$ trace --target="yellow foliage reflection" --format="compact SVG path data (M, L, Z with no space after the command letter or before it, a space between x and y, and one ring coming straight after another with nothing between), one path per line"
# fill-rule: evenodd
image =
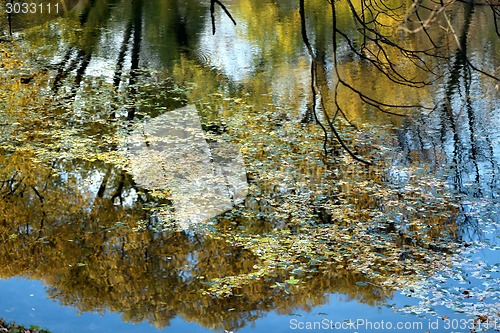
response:
M338 117L334 121L346 143L361 156L372 156L379 164L371 168L356 164L335 145L324 155L323 131L311 113L317 97L311 95L311 63L300 33L300 14L291 4L242 0L233 2L232 10L246 36L235 35L253 46L249 75L236 83L227 78L223 66L207 67L195 51L206 23L207 9L198 3L191 6L177 1L144 1L145 22L134 10L137 0L112 7L102 0L88 11L85 26L74 16L58 21L51 31L34 31L25 39L34 50L56 39L68 48L67 57L85 61L106 53L106 33L120 41L123 51L131 46L132 21L138 19L143 32L139 39L143 48L136 56L152 65L134 86L129 78L135 74L116 71L112 79L86 77L68 61L52 68L32 65L20 57L25 44L14 46L1 43L0 108L0 277L24 276L45 281L49 296L82 311L109 310L122 313L125 320L135 322L148 321L161 328L177 316L214 329L233 329L244 326L272 310L286 314L297 308L307 310L324 303L331 292L374 306L393 296L394 292L448 265L458 237L455 200L442 178L432 176L422 152L410 148L411 163L403 163L394 135L411 120L390 117L366 105L350 89L333 90L338 75L351 84L360 84L360 91L390 104L432 104L432 90L401 87L342 49L334 63L331 59L332 19L328 1L307 1L307 27L317 58L316 86L324 98L325 115L333 117L336 105L344 111L350 123ZM188 100L195 104L204 125L220 129L217 139L239 144L245 163L250 184L246 201L201 229L180 231L147 229L152 213L169 205L165 188L157 197L135 183L127 171L120 135L128 135L133 119L117 116L121 110L132 110L142 117L168 116L168 111ZM396 62L399 53L389 48L385 59L414 80L426 80L428 75L410 65L409 60ZM345 31L353 30L348 3L338 2L338 25ZM128 35L108 17L125 16ZM377 17L387 27L398 26L394 15ZM427 44L418 37L405 39L404 46ZM170 100L163 95L167 87L182 90ZM435 148L435 163L444 163L443 149ZM174 30L193 36L188 42L175 38ZM476 31L487 31L485 24L477 22ZM156 170L149 164L143 174ZM431 61L438 73L445 71ZM367 44L366 52L377 50Z

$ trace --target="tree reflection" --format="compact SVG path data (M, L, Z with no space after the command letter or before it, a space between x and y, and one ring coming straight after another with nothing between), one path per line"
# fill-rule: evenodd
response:
M314 273L310 283L300 292L278 294L269 286L283 278L277 275L267 280L258 279L250 285L241 287L238 296L227 298L214 298L205 292L206 284L215 278L250 273L258 259L249 251L208 235L179 232L156 233L151 231L132 232L136 221L145 217L143 211L115 205L112 197L96 197L90 206L92 195L74 181L79 178L80 165L73 165L74 171L68 170L55 176L54 169L31 163L30 158L12 154L3 154L0 163L5 166L0 173L1 184L0 221L2 278L21 275L42 280L48 285L48 294L64 304L73 306L82 311L109 310L123 313L124 319L133 322L149 321L159 327L167 326L172 318L179 316L215 329L232 329L241 327L273 309L288 313L291 305L308 309L325 301L324 293L333 291L345 293L368 304L375 304L391 294L377 287L367 288L356 285L363 277L347 272L335 273L329 270ZM128 183L123 191L129 191L132 184ZM221 316L227 318L222 323Z
M315 120L323 129L325 136L324 151L329 138L325 125L329 130L331 135L353 159L366 164L373 164L355 153L345 143L334 124L336 116L340 114L353 127L353 123L347 117L339 96L346 93L360 100L364 106L389 115L405 117L406 113L395 112L394 109L407 110L433 110L434 106L417 103L392 103L379 97L371 96L341 72L342 58L354 56L367 65L366 69L382 75L384 84L395 84L394 90L401 86L405 88L424 88L432 85L443 75L438 72L438 62L448 61L453 57L448 52L456 41L456 47L459 58L463 59L463 66L481 73L494 80L500 79L473 65L468 57L466 46L468 36L467 29L475 5L488 5L492 10L495 27L498 35L497 19L498 11L493 3L476 4L469 2L463 4L453 0L437 2L429 1L422 3L416 1L408 6L395 2L382 3L378 1L363 0L358 4L348 0L341 4L334 1L328 1L332 16L330 22L332 29L331 57L334 79L332 92L328 85L325 57L328 52L324 40L323 28L315 26L316 48L310 43L307 28L306 0L299 0L299 8L302 38L311 59L311 78L312 110ZM459 37L447 13L452 10L459 10L461 5L465 6L465 25ZM337 23L340 19L339 9L346 6L354 22L354 27L346 30ZM427 43L414 43L417 32L423 32L427 39ZM322 117L326 124L322 124L316 113L317 106L323 111ZM447 32L439 31L439 26L447 26ZM212 23L215 29L212 0ZM402 37L395 34L398 30L403 32ZM224 8L227 14L232 18L230 13ZM404 40L406 36L410 41Z
M478 69L468 57L471 21L476 7L452 1L438 3L416 2L405 7L381 1L299 1L297 20L293 5L269 5L271 15L255 15L264 3L241 1L248 13L251 38L268 34L261 27L280 21L274 36L261 42L263 50L271 48L246 86L224 82L217 70L202 68L192 49L196 49L207 13L214 20L214 4L224 7L220 1L211 1L211 8L179 1L120 1L82 1L61 32L63 47L49 74L35 70L35 82L22 82L2 76L0 94L5 111L0 116L2 129L0 163L0 262L3 278L22 275L46 281L50 296L82 311L109 310L123 313L125 319L133 322L148 321L164 328L176 315L214 329L234 329L244 326L272 310L287 314L298 308L308 310L325 302L329 293L339 293L373 306L393 296L394 289L450 263L448 256L460 234L455 218L458 210L446 190L446 185L409 163L421 157L438 162L448 142L452 143L456 178L480 177L482 157L495 168L494 149L495 136L486 135L484 142L475 136L484 129L473 101L473 73L497 80L484 69ZM198 104L207 129L211 126L242 146L252 184L246 203L220 217L207 230L155 231L145 228L153 210L172 204L167 197L137 185L126 171L126 163L113 154L121 149L119 132L129 133L133 121L157 116L185 104L187 92L175 92L175 82L201 82L189 92L189 98ZM309 101L304 104L299 90L281 97L298 109L307 103L305 114L292 113L269 90L274 81L267 80L264 61L282 61L283 54L295 55L301 47L297 30L289 31L300 20L300 34L307 52ZM371 121L403 118L406 131L397 131L398 141L387 140L386 145L400 145L405 155L392 166L357 137L361 110L373 111ZM325 161L317 152L324 134L323 149L328 152L335 141L356 160L370 164L365 156L373 156L380 165L360 168L336 157ZM419 121L437 127L438 139L429 140L415 119L407 116L413 109L428 110ZM105 66L103 53L111 52L111 80L88 78L92 68ZM440 102L433 108L429 92L436 80L449 73ZM170 71L167 78L145 67L157 60ZM465 8L464 18L447 16L450 8ZM460 93L467 97L461 113L454 96ZM288 81L299 81L300 71L283 75ZM2 67L10 70L19 64L2 60ZM47 39L31 40L32 47L41 46ZM450 28L448 36L439 31L438 25ZM162 44L168 51L152 57ZM123 15L123 27L111 19ZM490 4L495 20L499 17L496 7ZM469 127L465 136L460 130L461 123ZM110 39L104 26L115 32ZM456 182L463 192L465 181ZM461 173L460 164L471 168ZM238 97L220 94L222 90ZM449 70L444 62L452 60Z
M400 144L406 155L407 160L425 161L432 164L436 170L440 170L443 165L451 165L450 178L456 192L470 198L480 198L484 200L494 199L497 195L499 187L493 176L499 172L496 154L498 146L494 139L497 134L490 124L495 110L498 109L498 100L489 98L488 88L478 84L480 76L494 79L491 75L475 68L468 56L470 42L469 37L474 31L473 21L474 13L477 9L473 4L467 3L463 13L462 24L457 30L456 41L457 47L452 57L446 83L438 96L439 100L434 111L416 118L416 124L408 124L406 136L401 135ZM472 208L470 204L465 203L460 205L458 219L460 222L460 237L466 239L473 239L481 234L477 227L477 217L471 216L470 212ZM488 65L493 59L485 59L484 65ZM480 100L475 96L481 96ZM470 231L473 235L467 235Z

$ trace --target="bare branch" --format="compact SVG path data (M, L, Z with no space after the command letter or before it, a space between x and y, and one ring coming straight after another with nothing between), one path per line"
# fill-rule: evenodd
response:
M215 20L215 4L218 4L224 11L229 18L230 18L234 25L236 25L236 22L229 11L226 7L221 1L217 0L211 0L210 6L210 10L212 26L212 31L214 35L216 31Z

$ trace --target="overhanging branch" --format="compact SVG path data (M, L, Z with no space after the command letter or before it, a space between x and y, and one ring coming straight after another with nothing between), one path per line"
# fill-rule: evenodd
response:
M221 1L217 0L211 0L210 8L212 27L212 31L214 35L216 31L215 20L215 4L218 4L223 10L229 18L230 18L234 25L236 25L236 22L229 11L226 7Z

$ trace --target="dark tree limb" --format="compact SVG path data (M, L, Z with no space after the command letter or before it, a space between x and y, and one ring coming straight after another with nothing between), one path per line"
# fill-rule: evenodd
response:
M215 20L215 4L218 4L224 11L229 18L230 18L234 25L236 25L236 22L229 11L226 7L221 1L217 0L211 0L210 5L210 10L212 26L212 31L214 35L216 31Z

